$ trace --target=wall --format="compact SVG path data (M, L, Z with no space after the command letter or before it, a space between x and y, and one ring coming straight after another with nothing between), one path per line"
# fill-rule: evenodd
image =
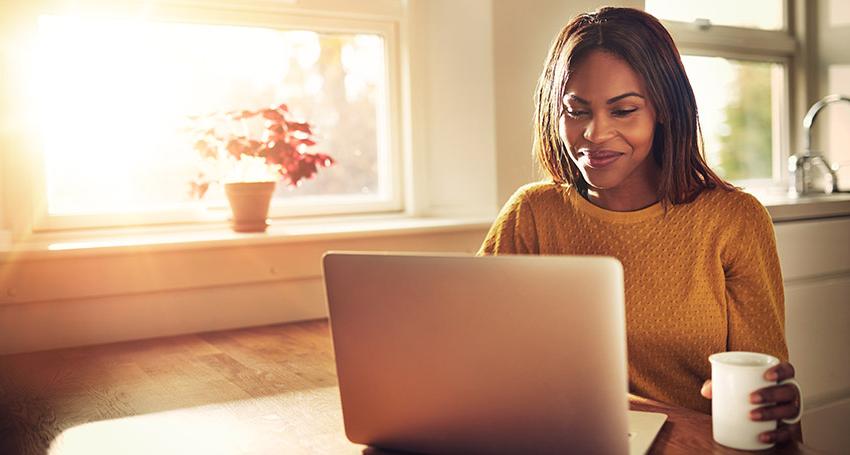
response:
M456 1L447 0L427 0L424 18L427 47L420 55L427 71L426 92L419 95L414 101L424 103L428 113L426 123L413 126L427 132L427 154L428 184L427 193L430 197L430 214L466 216L476 214L493 214L497 204L495 197L496 165L493 159L495 144L493 37L492 2L488 0Z
M472 253L478 248L487 228L473 227L440 232L424 232L376 236L368 234L334 238L232 246L185 249L137 247L129 252L115 251L82 253L73 251L47 258L29 258L0 264L0 354L82 345L326 317L326 312L321 274L321 255L329 250L416 251L451 251Z

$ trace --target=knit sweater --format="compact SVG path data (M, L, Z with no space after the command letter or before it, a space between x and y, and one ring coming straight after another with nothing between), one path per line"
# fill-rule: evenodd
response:
M741 191L705 190L693 202L663 207L660 203L634 212L614 212L594 205L579 195L575 188L549 182L529 184L519 189L505 205L480 248L479 254L605 255L618 258L624 267L629 383L631 393L710 414L710 402L700 395L701 384L710 377L709 355L716 352L741 350L769 353L786 362L788 356L784 333L784 303L783 286L771 220L765 208L752 196Z

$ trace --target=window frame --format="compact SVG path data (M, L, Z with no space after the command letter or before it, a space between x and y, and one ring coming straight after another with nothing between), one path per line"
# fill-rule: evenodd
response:
M274 218L383 214L404 212L404 154L402 149L401 54L401 8L392 8L394 0L374 0L358 5L346 5L340 0L340 10L329 11L326 2L298 2L273 2L265 0L252 0L235 4L231 2L187 0L158 0L146 3L144 13L138 13L144 5L134 0L123 0L117 9L118 15L142 14L146 20L169 22L265 27L281 30L304 29L328 33L366 33L381 36L384 42L385 76L386 83L382 103L378 103L378 133L380 177L388 179L378 201L374 196L364 197L357 195L343 195L333 201L317 206L315 200L321 196L309 196L270 208L269 217ZM173 224L205 226L211 223L221 224L230 216L228 207L209 208L201 201L192 208L151 212L68 215L49 215L47 211L45 159L38 135L34 112L30 112L28 123L21 134L4 147L11 165L6 172L8 185L7 194L26 195L22 198L6 198L6 218L14 221L13 232L16 238L41 232ZM105 6L95 0L81 2L74 8L48 0L26 11L28 42L34 42L37 35L37 17L44 14L90 14L115 5Z
M773 116L776 121L772 133L772 161L771 178L734 180L733 183L749 188L762 188L787 187L789 183L787 164L792 148L792 115L795 104L793 87L796 66L800 64L795 54L799 45L792 26L793 0L784 0L782 5L783 9L783 28L779 30L770 30L719 25L696 21L688 23L661 19L662 23L670 33L682 55L717 57L738 60L782 64L782 86L777 94L775 86L772 94L777 103L773 103Z

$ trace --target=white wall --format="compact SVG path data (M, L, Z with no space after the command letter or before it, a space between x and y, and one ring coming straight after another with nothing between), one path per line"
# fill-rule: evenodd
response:
M345 238L273 243L258 245L197 248L187 250L134 248L135 252L67 253L51 259L28 259L0 263L0 354L109 342L326 317L320 260L323 253L330 250L425 251L475 252L486 232L480 228L450 231L376 236L367 234Z
M427 193L430 197L430 212L434 214L455 215L492 214L496 207L495 190L496 168L493 158L495 143L493 40L492 2L488 0L426 0L425 14L421 17L428 47L420 55L427 71L426 93L419 94L413 101L425 104L428 113L426 122L413 127L427 131L427 158L428 180Z

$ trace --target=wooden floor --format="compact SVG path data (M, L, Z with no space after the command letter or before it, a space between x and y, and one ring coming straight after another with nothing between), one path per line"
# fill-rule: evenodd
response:
M299 387L312 389L336 385L326 320L289 325L284 332L277 326L178 337L0 357L0 454L46 454L53 441L65 430L86 423L192 407L257 398L296 391ZM289 336L298 336L299 343L286 343Z

